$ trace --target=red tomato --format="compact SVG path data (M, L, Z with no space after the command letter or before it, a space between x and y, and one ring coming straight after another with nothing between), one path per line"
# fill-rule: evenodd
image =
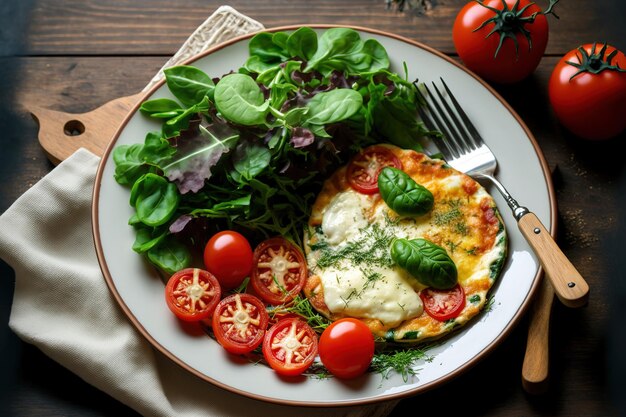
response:
M304 285L307 275L307 266L303 254L299 249L284 238L279 237L266 240L257 246L253 255L253 264L250 282L254 290L265 302L275 305L286 303L294 299Z
M352 159L347 167L346 176L348 183L357 191L364 194L373 194L378 192L378 176L380 172L384 167L389 166L402 170L402 165L399 159L387 148L380 146L371 146L363 150Z
M552 4L544 14L538 6L528 0L487 0L482 3L474 1L468 3L459 11L453 26L453 41L457 52L465 65L484 79L498 83L514 83L526 78L536 69L545 51L548 39L548 24L545 14L551 13ZM514 6L519 1L519 6ZM506 8L502 5L506 2ZM533 13L537 13L533 19Z
M313 362L317 354L318 349L317 342L317 335L313 329L305 322L296 318L287 318L281 320L269 329L264 337L263 348L263 353L266 360L272 369L281 375L292 376L298 375L305 371Z
M327 369L335 376L342 379L347 379L354 378L364 373L368 368L373 358L375 345L373 336L368 326L358 319L350 318L344 318L336 321L326 328L322 334L319 341L319 355L322 362Z
M243 293L244 294L235 294L225 297L216 307L213 315L212 326L214 334L218 342L229 352L235 354L242 354L250 352L260 345L263 339L268 322L268 315L262 301L251 295Z
M435 319L440 321L444 321L458 316L465 306L466 302L465 294L463 288L458 284L452 288L445 290L439 290L431 288L426 288L420 292L420 297L423 303L426 313Z
M204 263L207 270L216 276L224 291L235 288L240 285L249 274L252 267L252 249L247 239L242 235L234 231L221 231L211 237L206 246L204 252Z
M206 271L195 268L188 268L177 272L170 278L165 288L165 295L167 304L171 311L180 319L186 321L199 321L210 317L221 297L221 289L217 280L213 275Z
M626 129L626 55L608 44L605 48L595 44L587 44L565 54L555 67L549 81L549 95L552 106L560 122L569 130L576 135L586 139L601 140L616 136Z

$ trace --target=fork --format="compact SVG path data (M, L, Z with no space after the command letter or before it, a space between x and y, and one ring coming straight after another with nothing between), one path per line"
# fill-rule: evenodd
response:
M520 205L494 176L497 166L497 160L442 78L440 79L446 94L444 95L433 81L434 96L426 84L421 84L427 94L423 94L417 87L418 94L426 105L418 110L421 117L428 129L442 132L443 136L436 144L447 163L454 168L476 179L484 179L490 181L503 196L511 210L520 230L538 258L560 301L568 307L581 307L587 303L589 287L585 280L563 253L537 216L527 208Z

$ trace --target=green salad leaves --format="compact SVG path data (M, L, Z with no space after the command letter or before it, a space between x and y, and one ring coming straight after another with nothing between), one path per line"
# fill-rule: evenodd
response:
M195 246L202 247L212 232L226 228L242 231L253 242L275 235L281 235L301 245L301 233L310 213L310 208L325 178L361 148L377 142L386 142L421 151L418 139L429 133L416 117L419 101L415 84L391 70L389 58L383 46L374 39L362 39L358 32L344 28L329 29L320 34L310 28L304 27L292 32L259 33L249 41L249 59L231 73L216 77L192 66L175 66L164 71L171 97L148 100L141 105L139 112L161 124L161 130L147 133L144 143L118 146L113 151L116 182L131 189L130 203L136 212L128 223L137 230L133 249L169 274L190 264Z

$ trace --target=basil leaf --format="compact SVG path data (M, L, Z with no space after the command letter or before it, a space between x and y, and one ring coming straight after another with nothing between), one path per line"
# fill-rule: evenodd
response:
M265 101L263 93L257 83L250 76L242 74L231 74L222 78L215 87L215 103L218 110L225 118L232 122L243 125L248 126L264 124L269 107L269 102Z
M397 265L406 270L416 279L422 284L437 289L448 289L453 287L457 282L457 267L447 253L445 249L425 239L395 239L391 246L391 257Z
M385 167L380 172L378 178L378 186L382 198L389 207L398 214L404 216L420 216L425 214L432 210L434 203L434 198L432 193L425 187L417 183L406 173L396 168L390 167Z
M172 94L182 103L187 106L192 106L201 101L206 96L211 97L215 86L213 80L206 74L197 68L190 66L175 66L164 70L167 85Z

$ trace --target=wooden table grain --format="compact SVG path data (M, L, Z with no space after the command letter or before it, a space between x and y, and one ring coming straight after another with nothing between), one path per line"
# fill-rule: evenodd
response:
M556 8L561 20L550 19L550 41L541 65L531 77L513 86L494 86L523 118L537 139L552 170L558 204L558 243L592 287L589 306L574 311L555 302L551 322L550 389L542 396L527 395L522 388L520 376L528 324L525 318L496 350L467 373L440 388L402 401L391 416L414 415L425 409L442 410L445 415L484 416L608 416L626 413L623 400L625 363L620 354L626 347L624 327L617 318L625 315L626 285L619 279L624 277L624 224L620 217L626 194L626 172L621 148L626 140L626 133L606 142L590 142L579 139L558 125L547 99L547 83L552 70L561 55L583 43L607 41L622 50L626 50L626 28L622 23L626 5L622 0L591 2L584 0L563 0ZM214 0L26 0L18 2L0 1L0 213L10 206L18 197L52 169L37 141L37 126L24 107L28 103L77 114L94 109L109 100L138 92L195 28L222 3ZM136 415L133 411L81 380L32 347L20 341L7 326L15 276L9 266L0 261L0 416L87 416ZM425 43L456 58L451 33L454 17L466 0L412 0L416 7L402 12L386 8L386 0L232 0L228 4L269 27L296 24L329 23L364 26L391 32Z

